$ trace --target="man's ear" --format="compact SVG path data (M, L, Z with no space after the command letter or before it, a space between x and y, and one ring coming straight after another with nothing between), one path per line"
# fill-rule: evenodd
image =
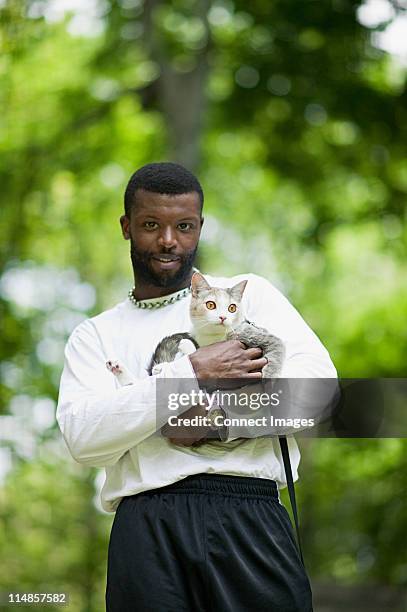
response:
M122 234L125 240L129 240L130 238L130 220L126 215L122 215L120 218L120 222L122 230Z
M200 238L203 225L204 221L204 218L202 217L200 217L199 235L199 239Z

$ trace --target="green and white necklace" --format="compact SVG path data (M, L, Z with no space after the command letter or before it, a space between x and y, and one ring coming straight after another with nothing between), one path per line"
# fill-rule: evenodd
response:
M138 308L145 309L155 309L163 307L176 302L182 299L188 295L191 291L190 287L181 290L172 294L158 298L152 299L138 300L134 297L134 293L135 287L133 287L128 294L129 299L134 306Z
M191 291L190 287L185 288L172 294L158 298L147 299L143 300L137 300L134 296L135 286L129 290L128 295L129 299L134 306L138 308L145 309L157 309L174 303L188 296ZM199 270L194 267L193 270L195 272L199 272Z

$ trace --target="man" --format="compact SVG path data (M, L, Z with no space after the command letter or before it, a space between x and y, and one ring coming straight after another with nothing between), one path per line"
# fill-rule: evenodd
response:
M184 168L171 162L145 165L132 176L125 192L125 213L120 220L124 238L130 241L135 284L127 299L111 309L77 326L67 344L57 414L58 422L73 458L86 465L106 468L106 479L101 496L104 509L116 512L109 545L106 603L108 612L234 611L263 610L308 612L312 607L309 583L297 551L289 518L278 498L277 487L285 484L284 467L275 437L256 437L246 440L206 441L204 428L193 440L176 440L159 432L166 423L156 412L156 390L159 379L171 380L177 386L187 379L199 389L200 381L233 378L252 382L260 379L265 360L259 348L247 348L236 340L217 343L164 365L158 375L149 377L146 370L157 343L166 335L189 330L190 281L202 225L203 191L197 179ZM286 353L282 377L336 377L336 373L326 350L288 301L266 279L250 274L227 279L206 277L212 286L230 287L247 277L248 281L243 298L247 318L284 340ZM120 387L105 362L118 360L134 375L134 384ZM294 440L289 441L295 479L300 456ZM191 409L179 408L178 414L188 414Z

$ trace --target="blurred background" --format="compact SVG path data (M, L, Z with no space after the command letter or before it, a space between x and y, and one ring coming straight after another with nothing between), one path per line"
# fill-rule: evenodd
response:
M250 271L266 276L290 299L326 345L341 377L402 377L406 376L407 300L406 278L407 114L407 15L402 0L274 0L172 0L0 0L0 95L2 104L0 141L1 241L0 295L2 317L0 439L0 591L68 591L72 611L99 612L103 609L108 536L113 516L100 510L99 495L104 473L75 464L65 448L54 418L65 341L77 323L123 300L133 281L127 245L121 238L119 223L124 189L132 172L144 163L168 159L181 162L198 174L205 191L205 222L198 264L203 272L229 275ZM306 564L314 587L316 612L405 610L407 576L406 443L403 439L303 440L303 459L298 492Z

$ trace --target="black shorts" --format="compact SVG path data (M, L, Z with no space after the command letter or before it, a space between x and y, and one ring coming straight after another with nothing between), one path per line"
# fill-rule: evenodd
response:
M309 582L296 547L291 523L287 511L279 502L276 483L265 479L199 474L162 488L123 498L116 512L109 544L106 604L109 612L312 612L312 600Z

